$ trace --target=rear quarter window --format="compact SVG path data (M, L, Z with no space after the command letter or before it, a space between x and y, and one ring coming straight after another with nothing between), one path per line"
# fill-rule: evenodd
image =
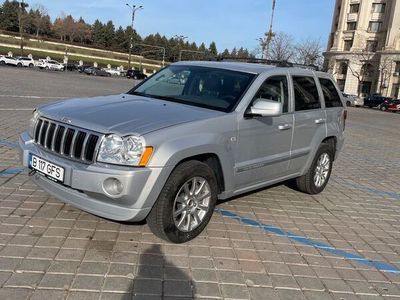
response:
M319 79L319 80L323 93L326 108L339 107L343 107L343 104L340 97L338 92L334 84L330 79L320 78Z
M316 83L313 77L301 76L292 76L293 82L295 101L295 111L302 111L306 110L319 109L321 108L321 104L317 87Z

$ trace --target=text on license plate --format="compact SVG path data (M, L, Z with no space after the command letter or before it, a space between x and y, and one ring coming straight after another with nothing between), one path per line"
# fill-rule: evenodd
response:
M56 180L62 182L64 181L64 168L60 167L40 158L34 155L31 155L30 160L30 167L35 170L45 175L54 180Z

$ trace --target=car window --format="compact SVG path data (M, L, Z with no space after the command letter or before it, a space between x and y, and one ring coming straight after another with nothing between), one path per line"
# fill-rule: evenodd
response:
M339 95L333 83L330 79L320 78L319 77L319 81L323 92L325 103L326 108L339 107L343 107L343 105Z
M293 83L295 99L295 111L301 111L315 109L320 109L321 105L318 91L316 83L313 77L297 76L293 76Z
M288 82L286 76L275 76L267 79L262 85L257 93L253 99L253 102L258 99L263 99L270 100L282 103L283 109L283 114L288 112L289 103Z
M255 74L253 74L210 67L190 66L170 66L155 74L142 84L133 89L130 93L166 100L228 112L232 110L237 104L255 76Z

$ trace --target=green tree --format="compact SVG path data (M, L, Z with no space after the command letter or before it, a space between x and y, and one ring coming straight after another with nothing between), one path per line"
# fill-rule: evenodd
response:
M19 22L18 17L19 3L16 1L9 1L7 0L3 3L0 16L0 28L4 30L18 32L19 30Z
M106 25L104 27L104 34L103 32L104 38L104 46L107 47L111 47L113 43L113 41L115 37L115 29L114 25L112 21L108 21Z
M94 45L99 46L104 46L105 44L104 25L104 24L97 19L92 26L92 33L93 31L92 40Z
M114 38L112 42L112 47L116 49L126 49L127 47L128 41L125 35L125 32L121 25L115 32Z
M216 45L216 44L214 41L212 42L211 43L208 50L209 50L210 55L214 57L216 57L218 55L218 51Z

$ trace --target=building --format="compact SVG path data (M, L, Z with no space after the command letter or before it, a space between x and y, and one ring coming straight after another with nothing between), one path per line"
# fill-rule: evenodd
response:
M342 90L346 93L364 96L375 93L400 99L400 0L336 0L331 33L329 39L327 52L325 54L325 66L334 76Z

